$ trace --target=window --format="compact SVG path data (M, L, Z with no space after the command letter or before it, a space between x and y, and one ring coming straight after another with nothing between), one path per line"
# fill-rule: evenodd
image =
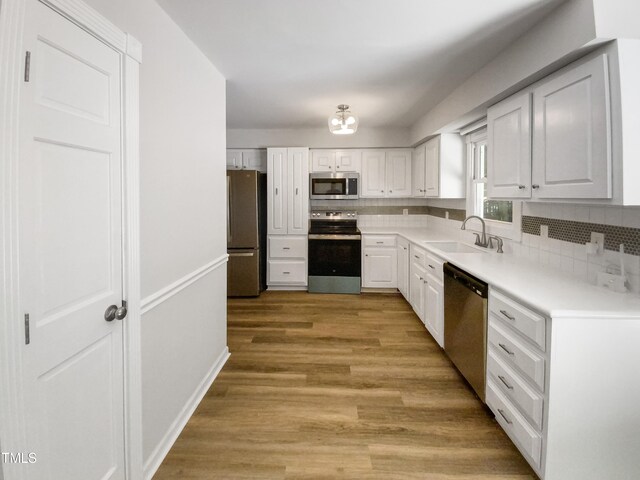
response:
M487 230L494 234L514 239L520 237L520 203L506 200L495 200L487 197L487 132L486 127L467 135L469 184L467 199L467 215L476 215L484 219L487 224Z

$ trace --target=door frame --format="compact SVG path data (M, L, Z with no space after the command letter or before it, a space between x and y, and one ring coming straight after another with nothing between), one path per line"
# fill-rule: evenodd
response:
M18 178L16 174L19 160L20 133L19 129L20 109L20 88L24 73L23 29L25 18L25 0L1 0L0 9L0 85L0 354L0 431L0 442L3 451L18 452L30 452L26 431L25 393L23 387L22 349L24 345L24 331L18 286ZM140 252L139 215L139 70L142 59L142 45L135 37L122 31L81 0L29 0L39 1L56 11L118 52L120 56L121 76L121 115L123 222L123 278L124 296L128 303L128 315L123 325L124 439L125 477L130 480L141 480L143 476L141 363ZM5 480L21 480L27 478L24 465L0 463Z

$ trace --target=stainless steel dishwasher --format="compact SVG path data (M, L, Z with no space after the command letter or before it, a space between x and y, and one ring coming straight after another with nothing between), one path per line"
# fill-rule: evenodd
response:
M472 387L483 402L485 402L486 369L487 323L487 308L488 286L489 285L447 262L444 266L444 307L445 312L444 325L444 335L445 351L450 359Z

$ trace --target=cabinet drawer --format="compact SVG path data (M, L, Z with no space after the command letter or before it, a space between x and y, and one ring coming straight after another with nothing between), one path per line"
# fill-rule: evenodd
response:
M422 266L426 266L426 251L412 244L410 247L410 263L417 263Z
M443 282L443 267L444 261L440 259L440 258L429 253L426 253L426 260L425 260L428 273L436 278L442 282Z
M270 260L268 263L269 268L268 283L273 284L292 284L307 285L307 280L306 261L286 261Z
M543 410L544 400L542 396L524 382L517 373L513 370L502 360L498 356L491 348L488 352L487 365L487 378L491 378L495 383L502 393L506 395L510 400L520 408L522 412L532 420L534 426L541 430L542 426Z
M536 353L529 347L520 340L516 338L514 334L509 332L506 327L501 326L498 321L490 316L488 338L490 343L500 355L508 364L517 367L526 376L538 386L541 391L544 391L545 367L545 361L543 357Z
M396 235L390 235L386 236L378 235L375 236L367 235L363 237L363 246L368 247L396 247Z
M307 237L273 236L269 236L269 258L306 258L307 254Z
M499 292L491 291L489 297L489 309L499 318L503 320L537 345L544 351L545 349L545 317L533 311Z
M498 422L505 431L524 455L536 468L540 467L542 443L542 437L531 427L523 416L518 413L516 409L500 391L498 387L490 380L488 380L486 396L487 404L491 409L495 415Z

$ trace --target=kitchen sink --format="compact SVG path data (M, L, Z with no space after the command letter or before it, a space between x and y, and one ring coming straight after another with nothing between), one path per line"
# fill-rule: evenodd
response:
M438 241L432 242L428 241L423 243L427 244L426 245L444 252L453 253L485 253L478 248L473 247L456 241Z

